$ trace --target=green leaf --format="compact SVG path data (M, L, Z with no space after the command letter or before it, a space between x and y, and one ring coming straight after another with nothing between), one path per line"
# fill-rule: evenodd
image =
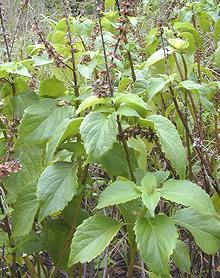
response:
M183 40L179 38L171 38L169 39L168 40L169 44L175 48L179 50L181 50L189 47L189 42L185 40Z
M202 214L195 210L190 208L186 208L177 212L173 217L174 222L178 225L183 227L190 231L193 236L194 236L195 240L198 245L205 253L210 254L214 254L219 250L220 246L220 221L213 217L209 215Z
M154 218L138 218L134 228L136 237L137 246L140 252L142 260L146 263L148 269L156 274L160 274L164 276L161 277L169 277L169 269L168 264L171 254L172 254L177 242L178 234L175 226L171 219L165 215L159 215Z
M82 263L89 262L93 259L97 257L109 244L118 232L121 226L120 223L108 217L97 215L95 215L84 221L77 229L72 240L71 246L71 250L69 260L69 264L68 262L69 267L77 263Z
M38 101L38 96L33 92L25 92L23 93L18 94L20 95L13 96L12 101L11 99L10 105L12 105L13 113L14 117L18 118L16 119L20 119L23 117L25 109L32 105Z
M145 170L147 166L147 157L148 153L147 152L147 148L144 142L140 137L140 136L135 137L137 138L129 138L128 142L128 146L132 148L138 152L138 165L140 169Z
M165 55L164 56L164 51L163 49L159 49L159 50L155 52L148 58L146 62L146 66L148 67L158 62L159 61L164 59ZM175 51L169 47L167 47L167 48L166 54L168 55L170 55Z
M178 240L177 243L176 247L174 250L172 255L172 259L176 266L183 272L190 273L190 257L188 247L180 240Z
M115 0L105 0L105 8L108 9L114 7L115 3Z
M27 109L19 127L18 134L18 138L16 142L17 147L26 143L44 144L51 137L55 130L58 125L66 118L71 117L72 113L72 108L69 106L58 106L55 100L49 99L43 99L35 104L27 108Z
M141 182L141 187L138 187L138 188L142 193L141 198L144 205L148 208L151 215L152 216L154 217L155 215L155 209L160 199L160 194L157 190L157 183L156 176L152 173L148 172L143 178Z
M54 78L50 78L43 80L40 84L40 96L44 96L56 98L57 97L64 96L65 94L66 89L64 83L64 82Z
M143 215L143 213L145 210L145 209L140 198L133 200L123 204L118 205L122 215L123 215L124 222L127 223L126 228L126 229L128 233L128 239L130 246L135 246L135 234L133 228L138 216Z
M37 189L37 195L40 205L39 221L42 221L47 215L51 215L58 212L63 210L64 208L77 192L78 185L76 173L77 172L77 168L75 164L66 162L57 162L52 165L46 168L39 179Z
M62 257L61 263L61 267L65 269L66 270L67 269L68 259L70 252L70 244L71 242L67 240L70 230L69 226L62 220L53 220L49 219L43 226L42 232L44 243L46 249L52 257L55 264L56 266L57 262L58 264L59 258L65 247L65 251Z
M29 234L22 237L17 240L16 239L15 246L16 244L15 248L16 254L21 256L25 253L29 255L36 253L34 252L39 253L39 252L44 250L43 242L42 241L42 237L38 235L40 234L33 232L35 231L31 231Z
M98 158L104 155L107 151L111 149L113 145L116 141L116 137L118 133L117 124L115 114L108 116L106 116L99 112L92 112L86 116L81 125L80 130L81 135L84 142L84 146L87 154L94 158Z
M31 183L36 181L40 175L42 171L43 165L43 149L35 145L29 145L25 144L17 150L18 154L17 158L22 166L21 170L17 173L12 174L5 179L4 180L4 187L6 188L7 192L7 203L11 203L15 202L16 197L18 193L22 190L23 187Z
M130 173L129 171L125 153L122 145L118 143L115 143L112 148L107 152L99 159L97 161L98 164L101 164L102 168L107 172L109 176L117 176L115 177L122 176L128 178L130 177ZM129 152L132 162L132 169L134 170L136 167L136 159L130 149Z
M179 135L175 127L170 120L160 115L152 115L146 119L152 121L157 132L158 137L159 137L162 150L170 161L171 161L172 166L174 167L181 179L184 179L186 170L186 157L185 150L182 143Z
M215 214L215 210L210 197L209 196L202 188L195 184L189 181L185 180L168 180L160 190L161 196L166 199L183 205L188 206L197 210L201 213L209 215L213 215Z
M89 79L90 79L96 67L97 63L97 61L96 60L92 60L92 62L91 62L87 65L85 65L79 64L78 67L77 66L79 72L84 78Z
M220 68L220 41L218 44L218 47L215 52L215 63L218 68Z
M109 206L117 204L125 203L134 199L138 198L140 195L136 189L134 183L130 181L116 181L107 187L100 195L98 204L96 208L99 209Z
M98 104L110 103L110 100L107 98L99 98L95 96L90 96L84 100L79 106L80 107L76 110L76 114L79 114L80 113L89 107Z
M52 162L53 156L60 144L66 140L66 139L79 133L80 123L81 125L82 119L83 118L76 118L74 119L66 119L62 122L60 124L56 129L52 136L48 142L47 146L46 155L45 162L46 160L46 165L48 165Z
M16 204L15 205L13 213L12 223L13 231L13 235L14 237L18 237L23 236L27 234L31 231L34 220L34 218L38 208L38 203L36 193L36 182L33 182L33 183L26 185L18 195Z
M141 116L145 116L150 109L151 111L151 109L146 102L143 101L143 99L136 95L132 94L124 94L126 95L121 95L117 97L116 98L116 104L122 105L126 105L131 107L137 111Z

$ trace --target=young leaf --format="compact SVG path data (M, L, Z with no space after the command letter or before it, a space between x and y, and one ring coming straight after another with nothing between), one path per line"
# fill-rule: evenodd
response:
M84 146L86 150L87 154L88 154L94 158L98 158L104 155L107 151L111 149L113 145L116 141L116 137L118 132L116 119L115 114L108 116L108 117L99 112L92 112L86 116L81 125L80 130L81 135L84 142Z
M93 106L97 104L110 103L109 99L107 98L99 98L95 96L91 96L87 98L78 106L80 107L76 110L76 114L79 114L80 113L89 107Z
M151 109L146 102L142 101L144 100L138 96L134 94L123 94L125 95L121 95L116 98L116 103L117 103L123 106L124 105L128 106L136 110L141 116L145 116L150 109L151 111Z
M69 106L58 106L55 100L49 99L43 99L38 102L27 109L19 127L18 134L18 138L16 142L16 146L24 145L22 144L27 143L31 143L42 144L46 142L51 136L54 132L56 128L64 119L69 118L72 114L72 108Z
M180 240L178 240L177 243L176 247L173 252L172 257L172 259L176 266L183 272L190 273L190 258L189 251L186 245Z
M111 219L111 218L99 215L95 215L84 221L77 229L72 240L71 246L71 250L68 264L70 268L72 265L80 262L81 263L89 262L93 259L97 257L109 244L118 232L121 226L121 224L115 220Z
M157 183L156 176L152 173L148 172L143 178L141 182L141 188L139 185L138 189L142 192L141 197L142 200L144 205L149 209L150 214L154 217L155 215L155 209L160 199L160 194L157 190Z
M112 205L118 204L125 203L134 199L138 198L140 195L135 187L134 183L130 181L116 181L107 187L100 195L98 204L96 208L99 209Z
M179 135L175 127L170 120L160 115L152 115L146 119L152 121L157 132L158 137L159 137L162 150L170 161L172 165L175 169L179 175L181 179L184 179L186 170L186 157L185 150L182 143Z
M215 214L215 210L211 200L209 196L202 188L191 182L186 180L168 180L160 190L161 196L166 199L183 205L188 206L197 210L201 213L209 215L213 215Z
M190 231L194 237L196 242L201 249L206 253L209 254L213 254L217 252L219 250L220 246L220 221L213 217L209 215L202 214L195 210L190 208L186 208L177 212L173 217L174 222L178 225L183 227Z
M13 232L13 236L15 237L19 237L23 236L27 234L31 231L35 215L37 211L38 207L38 203L36 193L36 182L33 182L33 183L26 185L18 195L17 200L17 201L14 208L12 222Z
M40 205L39 221L42 221L47 215L51 215L58 212L63 210L68 203L77 192L77 188L78 186L76 173L77 169L76 165L72 163L64 162L57 162L52 165L46 168L39 179L37 189L37 195Z
M165 215L159 215L154 218L146 218L142 217L137 220L134 228L136 236L136 240L138 248L140 252L142 260L147 264L148 269L156 274L161 274L163 278L169 276L169 269L168 265L169 259L172 253L175 248L177 242L178 234L175 226L171 219Z

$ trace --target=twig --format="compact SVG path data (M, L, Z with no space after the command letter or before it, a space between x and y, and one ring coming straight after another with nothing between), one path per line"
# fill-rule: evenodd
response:
M108 82L109 84L109 88L111 96L112 98L114 94L114 92L113 91L111 78L110 73L110 72L108 64L107 55L106 51L105 42L104 38L102 25L101 20L101 15L99 11L98 13L98 20L100 29L102 45L104 57L106 70Z

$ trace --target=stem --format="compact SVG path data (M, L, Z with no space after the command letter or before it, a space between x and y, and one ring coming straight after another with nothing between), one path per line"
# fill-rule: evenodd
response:
M71 33L69 21L69 18L66 7L67 5L66 1L64 0L62 0L63 4L64 13L66 22L67 30L67 34L68 36L71 49L71 57L73 73L74 88L75 96L78 97L79 95L79 90L77 78L76 68L75 57L75 53L74 44Z
M133 63L131 54L129 50L127 50L128 57L130 65L132 76L133 82L137 81L136 80L136 75L134 69L134 64Z
M101 36L102 45L104 57L106 70L108 82L109 83L109 87L111 95L112 98L114 94L114 92L113 91L111 79L110 72L107 59L107 55L106 51L105 42L104 38L102 25L101 22L101 16L99 12L98 14L98 18L100 30Z
M133 277L133 273L135 262L136 249L134 245L131 250L130 261L128 271L128 278L132 278Z
M31 276L31 277L35 278L39 278L39 277L32 264L28 256L24 256L23 259L28 269L28 271Z
M127 143L125 139L124 140L123 138L122 143L125 153L128 166L131 178L133 182L136 182L136 179L133 172L132 167L131 159L130 158L129 151ZM117 119L118 129L119 133L122 133L123 130L120 122L119 116L117 114Z

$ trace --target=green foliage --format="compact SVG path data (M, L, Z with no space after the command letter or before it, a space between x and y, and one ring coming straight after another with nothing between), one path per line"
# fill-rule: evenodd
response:
M207 263L209 254L213 256L212 274L216 275L216 254L220 248L219 194L219 103L220 31L219 5L212 1L183 2L170 7L165 0L162 8L160 1L119 1L120 14L115 0L105 0L104 11L94 12L93 1L78 1L71 6L73 16L68 16L69 8L58 1L56 8L61 9L66 18L44 17L45 36L38 21L33 25L37 37L36 44L34 34L30 38L33 44L16 54L18 34L14 36L15 40L11 50L6 38L0 68L0 176L1 180L0 199L0 247L3 258L1 272L6 270L9 277L57 277L63 274L76 277L83 271L96 269L96 276L103 276L109 266L117 265L117 259L123 256L128 278L132 278L137 253L141 256L143 272L147 272L149 277L169 277L186 273L192 276L209 276L211 271ZM78 17L77 10L80 6L89 8ZM162 18L161 12L167 15L157 25L152 18ZM3 29L5 23L0 20L3 36L8 33Z

